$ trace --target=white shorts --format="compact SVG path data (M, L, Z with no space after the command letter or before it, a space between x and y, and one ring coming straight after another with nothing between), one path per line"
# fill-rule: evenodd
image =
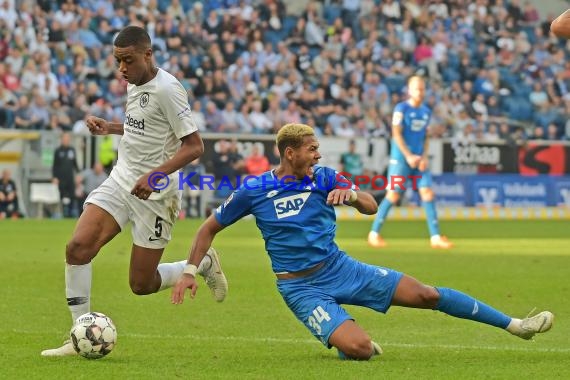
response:
M109 177L97 188L91 192L85 201L84 207L88 204L96 205L111 214L122 230L129 221L133 223L132 230L133 243L138 246L154 249L163 249L171 239L171 231L179 212L181 203L179 192L160 200L142 200L131 194L120 186L116 181Z

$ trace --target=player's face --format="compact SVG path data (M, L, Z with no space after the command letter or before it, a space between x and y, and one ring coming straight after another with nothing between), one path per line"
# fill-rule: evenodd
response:
M313 166L317 164L321 156L318 150L319 144L315 136L305 136L303 145L295 150L293 161L293 165L297 174L301 177L307 176L312 177L313 173Z
M134 46L124 47L113 46L113 53L118 66L118 69L124 79L130 83L136 85L140 85L146 83L150 78L150 61L152 53L150 49L143 50Z
M411 100L418 103L422 103L424 99L425 93L425 82L422 80L414 80L410 81L409 86L408 93Z

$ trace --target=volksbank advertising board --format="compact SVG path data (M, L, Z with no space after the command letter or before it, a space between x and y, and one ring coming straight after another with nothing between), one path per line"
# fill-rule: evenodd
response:
M457 207L468 206L485 207L489 208L498 207L512 208L517 207L570 207L570 176L551 176L547 175L529 176L523 176L514 174L470 175L445 174L433 177L433 185L438 206L452 206ZM411 199L413 203L419 204L419 198L416 192Z

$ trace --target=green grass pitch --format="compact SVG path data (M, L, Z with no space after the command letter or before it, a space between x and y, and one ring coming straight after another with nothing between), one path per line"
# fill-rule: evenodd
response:
M118 343L114 351L105 359L90 361L79 357L41 358L40 351L60 344L71 323L64 296L64 247L74 227L74 221L48 221L20 220L0 222L2 241L0 269L0 378L5 379L176 379L555 379L570 379L570 223L566 221L468 221L442 222L443 231L457 244L452 251L434 251L429 248L425 223L389 221L382 232L390 246L383 251L375 251L364 243L370 222L340 222L336 239L340 247L353 256L366 262L391 267L409 274L427 283L461 289L513 316L524 317L532 308L552 310L557 318L551 331L536 337L535 341L524 341L498 329L450 317L438 312L398 308L393 308L385 315L361 308L347 307L354 317L384 349L384 356L368 362L344 362L337 359L336 350L327 350L295 319L279 296L259 232L251 220L242 221L219 234L216 242L230 286L228 297L224 303L216 304L202 280L196 298L178 306L170 305L168 292L141 297L131 294L128 285L128 267L131 243L130 230L123 233L102 250L94 262L92 309L108 314L118 327ZM186 220L178 223L163 260L179 260L185 258L199 222Z

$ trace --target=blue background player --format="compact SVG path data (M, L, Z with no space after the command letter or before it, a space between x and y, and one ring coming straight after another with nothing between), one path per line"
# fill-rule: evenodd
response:
M377 248L385 247L386 243L380 235L381 228L386 219L393 204L397 203L405 189L409 187L415 187L408 176L412 175L421 177L416 182L425 211L430 235L432 248L449 249L453 244L440 234L432 187L432 178L428 166L428 141L427 130L431 116L431 110L424 105L425 85L424 79L418 76L412 76L408 82L408 100L397 104L393 112L391 153L388 172L389 190L380 205L368 236L368 244ZM395 176L404 176L407 180L404 187L396 186L392 187Z
M349 256L335 244L336 220L334 205L347 204L366 214L374 214L378 205L370 194L347 187L343 178L331 168L317 166L320 156L318 149L319 145L312 128L302 124L287 124L278 132L277 143L281 158L280 165L274 170L263 174L254 181L249 181L233 193L200 227L193 243L187 265L172 292L172 303L182 303L186 289L190 289L193 298L198 286L195 279L198 266L218 232L247 215L253 214L263 237L277 281L277 287L286 304L299 320L327 347L337 347L341 358L365 360L383 352L340 304L359 305L385 313L391 305L438 310L456 317L469 319L501 328L524 339L530 339L535 333L547 331L552 326L553 314L546 311L527 319L514 319L467 295L453 289L428 286L409 276L391 269L362 263Z

